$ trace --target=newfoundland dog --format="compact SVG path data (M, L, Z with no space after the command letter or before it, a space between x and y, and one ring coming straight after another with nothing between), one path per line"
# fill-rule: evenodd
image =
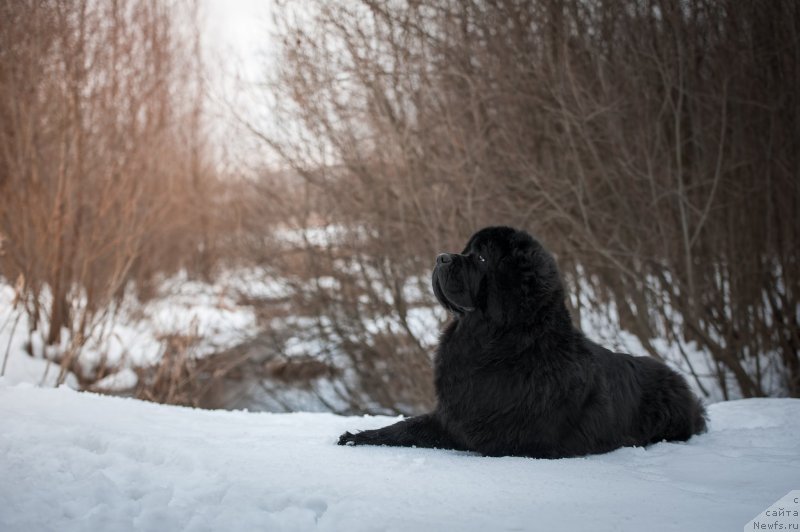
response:
M683 441L705 430L705 411L681 375L655 359L614 353L590 341L574 327L564 301L565 295L555 260L541 244L525 232L506 227L488 227L474 234L461 254L439 254L432 277L433 290L439 302L453 315L442 334L435 358L435 385L438 402L434 411L379 429L341 435L338 444L432 447L474 451L489 456L513 455L544 458L559 458L607 452L622 446L643 446L664 440Z

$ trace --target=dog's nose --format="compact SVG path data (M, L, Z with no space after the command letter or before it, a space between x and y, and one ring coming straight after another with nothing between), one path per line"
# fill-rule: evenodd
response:
M445 253L444 253L437 255L436 261L437 265L444 264L446 264L452 262L452 258L449 254Z

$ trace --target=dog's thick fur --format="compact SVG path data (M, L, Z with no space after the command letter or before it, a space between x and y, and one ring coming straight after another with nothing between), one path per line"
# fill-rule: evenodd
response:
M489 227L473 235L462 254L440 254L433 275L433 290L438 300L454 317L442 333L435 360L435 381L438 403L435 411L379 429L341 435L338 444L434 447L467 450L493 456L512 455L547 458L567 457L607 452L622 446L645 445L664 440L685 440L706 429L704 407L689 389L683 377L655 359L612 352L586 339L573 325L564 301L565 294L554 258L529 234L507 227Z

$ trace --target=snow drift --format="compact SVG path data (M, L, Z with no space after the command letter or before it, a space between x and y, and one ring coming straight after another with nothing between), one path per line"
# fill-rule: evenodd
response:
M58 389L37 388L0 379L0 527L7 530L411 530L736 530L800 483L800 399L752 399L710 405L711 431L682 444L662 443L646 448L625 448L603 455L572 459L487 458L464 452L421 449L338 447L334 442L344 430L376 428L393 420L385 417L341 417L330 414L276 414L193 410Z

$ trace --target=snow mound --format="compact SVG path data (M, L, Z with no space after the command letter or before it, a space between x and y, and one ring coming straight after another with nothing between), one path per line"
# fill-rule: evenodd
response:
M0 378L0 530L44 530L508 530L738 530L763 509L800 484L800 399L753 399L710 405L711 430L685 443L662 443L646 448L625 448L605 455L557 460L482 457L469 453L423 449L340 447L334 444L343 430L375 428L395 420L387 417L341 417L330 414L275 414L192 410L59 389L13 386Z
M59 365L40 358L39 359L28 356L24 351L20 350L13 357L9 356L6 360L5 372L2 376L7 384L21 384L25 383L51 387L57 385L60 369ZM78 389L79 385L78 381L74 374L67 372L64 380L64 384L74 389ZM0 346L5 345L0 340Z

